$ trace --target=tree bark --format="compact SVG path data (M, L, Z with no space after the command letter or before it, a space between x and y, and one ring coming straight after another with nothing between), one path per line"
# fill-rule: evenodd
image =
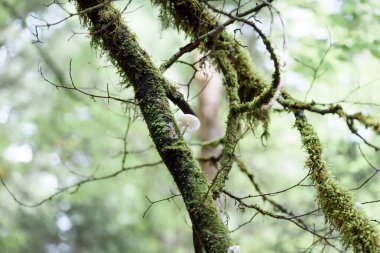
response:
M230 245L229 234L219 215L211 194L207 194L208 188L206 179L200 168L196 163L191 152L179 131L167 101L165 88L169 84L154 65L147 54L139 45L134 35L122 21L120 13L110 5L110 1L100 0L77 0L78 7L83 23L89 27L93 44L108 53L111 61L119 68L121 75L131 82L135 91L135 96L156 148L174 179L181 193L190 217L201 239L202 245L208 253L225 253Z
M352 197L334 178L331 174L326 163L322 158L322 149L319 140L312 127L306 120L299 111L296 115L296 126L301 134L302 142L309 156L306 165L314 172L311 178L315 185L317 193L317 200L328 221L340 232L342 244L351 248L356 252L380 252L380 242L378 229L374 225L363 213L355 209ZM222 32L215 37L204 42L203 45L207 52L227 79L229 70L224 66L229 62L235 70L239 85L239 96L240 102L246 102L253 101L265 93L265 87L270 86L254 71L254 67L247 57L247 53L226 32ZM183 30L195 39L218 27L219 25L202 1L196 0L185 0L181 1L169 0L151 0L156 4L162 6L163 19L174 21L176 27ZM231 140L225 139L225 147L221 164L227 164L221 168L226 168L213 190L217 193L224 187L231 166L230 162L233 158L232 137L230 134ZM247 107L244 111L257 122L262 121L265 129L268 123L269 117L266 110L261 110L256 102ZM234 116L230 113L227 124L227 134L235 131ZM284 91L282 97L291 101L293 105L303 106ZM235 21L244 21L249 25L249 21L234 16ZM366 119L362 119L365 125L370 127L375 124L368 124ZM228 17L233 18L230 14L226 13ZM287 108L292 108L282 103ZM264 44L270 42L266 40Z

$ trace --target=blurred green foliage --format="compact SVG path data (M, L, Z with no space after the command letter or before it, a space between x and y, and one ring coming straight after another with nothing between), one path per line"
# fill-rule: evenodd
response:
M68 16L63 10L47 1L0 1L8 5L0 10L0 173L12 194L25 204L32 204L42 200L60 189L92 175L99 176L111 174L121 169L125 134L128 124L132 122L126 139L127 155L124 167L159 161L138 111L133 104L122 104L112 100L89 97L78 92L55 87L44 80L39 71L55 84L62 82L70 86L70 74L76 86L89 93L100 95L111 95L133 100L133 92L128 88L122 89L117 71L100 52L91 48L89 40L76 17L50 27L41 26L38 30L40 42L36 42L34 25L44 25L44 20L54 23ZM124 172L116 177L101 181L91 182L65 192L38 207L30 208L20 206L4 188L0 187L0 251L5 253L32 252L62 253L81 252L191 252L192 244L190 223L180 197L154 204L143 217L150 204L146 197L154 201L171 196L171 191L176 192L175 184L163 165ZM342 101L345 109L351 112L362 111L379 117L379 72L380 64L379 9L375 1L299 1L274 3L285 22L285 29L277 19L270 25L270 13L264 12L258 16L265 32L269 34L277 49L281 52L284 29L287 34L287 65L285 74L285 87L298 98L310 100L326 103ZM292 128L295 119L287 113L274 113L270 128L271 136L264 147L260 140L260 130L245 137L238 148L239 155L247 164L265 192L274 192L298 183L308 173L303 168L304 156L297 132ZM344 123L335 116L310 115L310 120L316 126L325 146L325 156L335 176L349 188L358 187L373 171L358 149L359 143L368 160L377 167L380 163L380 157L350 133ZM244 252L300 252L314 242L312 236L291 223L260 216L231 235ZM167 59L188 41L185 35L171 29L163 31L158 18L159 10L153 9L149 1L136 1L127 9L135 11L123 15L157 65ZM316 208L313 188L306 185L272 197L297 214L301 214ZM271 73L270 63L254 33L243 29L241 40L246 42L255 62L264 73ZM231 230L249 219L255 212L243 209L230 200L226 200L224 218ZM227 189L239 196L256 194L249 181L234 167ZM379 199L378 177L374 177L371 181L353 193L359 203ZM165 74L173 82L184 83L192 76L191 69L178 63ZM380 204L367 204L364 209L372 219L379 219ZM325 227L324 218L319 214L305 218L307 222L317 228ZM379 138L366 129L358 129L371 141L379 143ZM271 210L270 205L255 197L251 202ZM223 103L220 115L220 124L225 123L226 107ZM76 11L71 3L63 5L70 12ZM199 92L195 86L191 88L190 98ZM194 134L188 142L197 142ZM194 146L194 153L199 154L199 147ZM185 59L193 60L193 53ZM190 102L196 106L196 98ZM125 2L118 3L122 9ZM324 252L335 252L329 249Z

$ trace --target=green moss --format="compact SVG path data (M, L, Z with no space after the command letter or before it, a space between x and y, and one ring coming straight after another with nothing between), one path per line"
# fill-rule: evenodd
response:
M93 45L107 53L111 61L118 67L120 74L133 85L136 98L152 139L156 146L158 152L168 168L176 183L181 193L192 221L202 241L203 246L207 252L224 253L229 245L231 245L229 235L220 217L214 201L208 192L207 181L199 166L195 162L193 155L183 139L179 131L172 114L166 96L166 87L169 85L160 72L154 65L147 54L139 45L134 35L123 22L119 12L112 7L109 1L101 0L77 0L78 10L82 12L81 18L83 23L89 27ZM100 3L104 5L89 11L84 11Z
M231 170L233 163L235 159L235 155L234 154L236 146L238 142L239 134L238 127L239 129L239 119L238 115L233 112L231 109L227 121L227 125L226 134L224 140L224 147L220 164L220 167L216 176L212 184L212 190L214 198L217 198L223 189L228 178L228 175Z
M212 36L205 40L202 48L209 54L217 69L222 72L226 80L226 88L229 95L230 101L238 101L234 94L230 91L236 92L240 102L247 102L251 101L256 97L265 92L267 83L255 69L246 50L239 45L232 36L223 31L218 34ZM219 26L217 22L200 1L194 0L184 0L180 1L166 0L154 0L153 3L161 6L161 19L164 27L172 26L183 31L195 40L201 35L206 34ZM247 119L256 126L258 122L262 122L266 132L269 120L269 113L265 110L252 110L245 114ZM238 87L229 87L236 82L238 83ZM229 79L236 79L232 81Z
M365 115L362 113L355 113L357 114L350 115L347 117L351 120L356 120L362 123L366 128L370 128L375 132L380 135L380 121L377 119L373 117L366 115Z
M317 200L328 222L336 228L341 234L343 244L351 248L356 252L380 252L379 232L362 211L359 211L354 205L353 199L350 193L337 182L330 173L327 165L322 158L322 146L312 126L308 123L304 117L296 114L296 119L295 126L300 132L303 145L308 155L306 163L306 167L310 169L311 173L311 178L315 186L317 193Z
M267 85L266 82L259 73L255 71L255 68L250 60L247 51L238 44L233 37L223 31L206 38L200 48L204 50L212 60L215 66L224 75L224 82L228 99L230 103L230 112L227 121L227 128L220 169L212 185L214 196L217 196L224 187L234 160L234 153L236 145L238 141L238 130L239 120L243 118L236 110L240 104L251 101L265 93ZM164 27L173 26L178 29L182 30L194 40L203 35L217 28L219 24L203 5L200 1L194 0L184 0L180 1L164 0L153 0L154 4L161 5L161 19ZM254 108L244 114L246 121L254 128L262 123L264 129L263 138L268 137L269 111L258 108Z

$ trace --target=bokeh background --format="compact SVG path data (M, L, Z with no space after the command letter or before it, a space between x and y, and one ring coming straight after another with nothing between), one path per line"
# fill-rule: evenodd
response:
M101 51L91 47L89 36L76 15L63 21L76 8L72 2L64 2L59 6L48 1L31 1L0 0L0 174L4 184L0 186L0 252L9 253L29 252L33 253L168 252L192 252L192 232L190 222L180 197L176 197L150 205L154 201L167 198L178 192L170 175L163 164L125 171L114 177L86 183L68 190L33 208L22 206L38 204L61 189L86 179L108 175L126 168L159 161L144 123L133 103L133 92ZM257 16L261 27L271 40L284 63L283 82L286 89L297 99L319 103L340 102L346 111L352 113L361 111L379 118L380 80L380 9L375 1L323 0L317 1L282 1L273 3L279 13L264 11ZM237 153L255 176L264 192L275 192L296 184L308 174L303 165L305 158L297 131L293 128L294 118L275 103L269 128L270 136L263 144L260 137L263 131L259 126L255 132L249 132L238 147ZM380 165L380 155L350 132L344 121L333 115L318 115L306 113L323 141L325 157L335 177L349 189L359 187ZM258 215L246 225L231 234L234 241L241 246L243 252L302 252L313 243L315 238L292 223ZM122 16L137 36L141 44L158 66L190 41L183 33L172 28L162 29L159 9L146 0L132 2ZM262 43L248 26L236 24L227 28L247 47L256 66L269 81L273 67ZM272 198L296 214L302 214L317 208L313 189L306 181L301 185ZM194 70L185 64L176 64L164 74L168 79L180 86L196 110L201 110L197 94L202 90L195 79L188 85ZM219 205L223 207L221 215L232 231L255 214L253 210L243 209L231 200L221 197ZM246 177L234 166L227 186L228 190L240 196L257 194ZM353 194L356 202L361 203L380 199L379 177L375 176ZM226 119L227 105L223 97L218 106L217 122L222 134ZM380 202L364 204L362 208L372 220L379 220ZM326 226L323 216L318 213L305 218L307 224L318 229ZM186 137L196 157L200 157L199 136L195 133ZM373 143L380 146L380 140L369 130L357 125L359 133ZM73 90L58 88L45 80L71 87L71 78L77 88L93 96ZM196 62L200 55L194 52L180 59L189 62ZM256 197L248 200L270 210L271 206ZM108 96L124 99L125 103L95 96ZM122 9L128 1L116 1L114 5ZM316 246L311 252L321 252L323 246ZM232 9L235 3L227 1L225 7ZM179 116L178 110L173 106L173 112ZM331 247L323 252L335 252ZM223 1L214 1L219 6Z

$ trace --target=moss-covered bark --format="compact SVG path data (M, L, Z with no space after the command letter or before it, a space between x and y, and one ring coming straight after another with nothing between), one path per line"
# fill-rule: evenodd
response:
M334 226L341 234L343 243L347 246L353 248L354 252L363 252L367 253L380 252L380 247L379 234L377 229L369 220L362 211L356 209L351 195L347 190L340 186L330 173L326 163L322 158L322 146L312 126L307 121L301 112L297 112L295 125L301 134L302 143L308 155L306 163L306 167L310 169L311 173L311 178L315 186L317 193L317 200L328 222Z
M328 221L341 233L343 244L353 248L355 252L380 252L378 231L363 213L356 209L349 193L343 189L335 179L330 175L328 167L322 159L322 150L320 142L311 125L307 123L305 118L298 115L296 125L301 134L303 144L309 156L306 164L312 171L312 179L316 186L317 199ZM226 84L230 85L229 70L224 63L229 62L233 67L237 77L238 87L238 95L240 103L249 102L263 94L268 86L264 80L257 73L254 67L248 58L246 50L242 48L226 32L222 32L204 42L204 49L211 56L219 70L226 76ZM179 29L183 30L194 39L215 29L218 25L201 1L195 0L153 0L154 3L162 6L162 18L165 25L173 24ZM226 161L226 169L219 182L215 182L217 189L222 189L230 168L228 161L233 158L233 153L229 152L236 143L234 138L224 140L225 148L222 160ZM256 122L261 121L268 124L268 114L260 108L247 108L251 110L247 115ZM236 137L237 129L231 123L230 129ZM236 99L230 96L231 108L233 110ZM227 87L228 94L233 91L233 87ZM283 97L292 100L288 93ZM371 122L376 132L377 125ZM230 132L226 132L228 136L233 137ZM239 115L239 110L235 111Z
M234 151L236 145L238 133L238 123L243 114L234 112L242 103L251 101L256 97L263 93L268 85L261 76L252 66L248 54L228 33L222 31L204 39L202 46L205 51L209 54L215 65L224 77L227 93L231 108L228 123L228 127L229 131L226 132L226 141L220 168L221 170L218 174L213 185L214 196L217 196L224 187L232 166ZM154 3L162 6L161 18L163 22L164 26L174 26L179 29L183 30L195 40L213 30L217 29L220 25L200 2L196 0L185 0L181 1L169 0L153 0ZM262 121L265 129L268 126L269 118L268 112L259 108L245 113L248 119L253 122L253 126Z
M214 202L211 196L205 196L208 190L206 178L196 163L190 150L182 138L169 107L165 92L165 88L168 84L159 71L153 64L147 54L139 45L135 37L121 19L120 13L111 6L109 1L101 0L77 0L78 10L82 12L81 18L90 30L93 44L108 53L112 62L119 68L121 74L131 82L135 90L135 96L138 102L143 116L147 124L151 136L161 157L170 171L181 193L194 226L200 237L206 252L218 253L225 252L230 244L228 232L220 218Z
M204 39L203 46L214 62L216 67L227 77L226 67L220 64L228 62L236 69L237 80L239 85L238 90L238 94L241 102L249 102L255 97L264 92L267 85L261 75L252 68L252 64L249 59L247 51L242 48L228 33L222 31ZM161 16L164 26L174 26L179 29L183 30L195 40L199 37L219 27L220 25L202 4L197 0L185 0L181 1L171 0L153 0L154 3L161 6Z

